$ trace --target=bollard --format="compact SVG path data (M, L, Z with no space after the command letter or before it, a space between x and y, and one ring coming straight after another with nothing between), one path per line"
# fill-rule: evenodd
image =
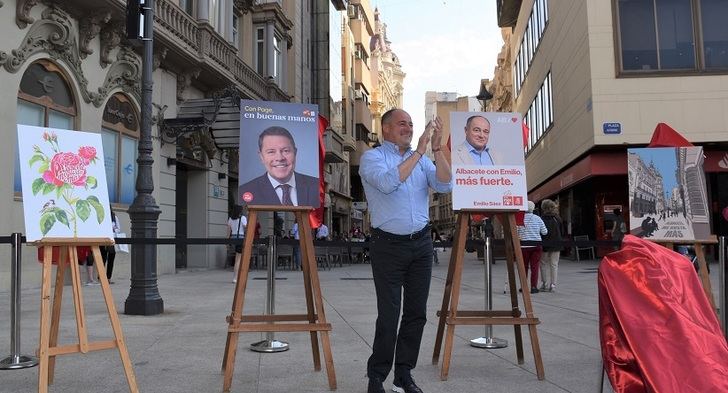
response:
M726 314L726 306L728 302L728 295L727 290L728 282L726 281L728 278L728 273L726 270L726 236L720 236L719 239L719 306L720 320L724 335L728 340L728 317Z
M271 315L275 314L275 273L277 261L276 239L275 235L271 235L269 242L268 249L267 289L266 298L266 315ZM266 339L250 345L250 349L255 352L270 353L282 352L289 349L289 345L287 342L275 340L273 332L266 332Z
M491 266L493 261L492 240L493 236L492 223L489 227L490 221L489 219L486 223L486 229L484 257L485 265L484 283L485 291L485 311L492 311L492 283ZM492 325L485 325L485 336L470 340L470 345L477 348L494 349L504 348L508 346L507 340L497 338L493 337L492 330Z
M11 336L10 340L11 354L4 359L0 360L0 369L5 370L22 369L36 366L38 362L37 358L20 354L20 336L21 292L21 233L14 233L11 235L12 243L11 290Z

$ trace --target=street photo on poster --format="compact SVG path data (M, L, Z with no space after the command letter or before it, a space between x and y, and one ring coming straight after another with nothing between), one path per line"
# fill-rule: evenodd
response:
M240 204L255 205L282 205L319 207L320 203L319 195L318 116L318 105L308 104L241 100L238 200Z
M704 157L702 147L681 147L677 148L650 148L628 149L629 204L630 214L630 234L656 241L681 241L707 240L710 235L710 227L705 174L703 169Z
M28 241L36 241L45 238L113 238L112 227L101 134L21 125L17 125L18 146L25 226L25 233Z
M453 209L514 210L526 211L527 207L527 193L521 115L517 113L493 112L451 112L450 129L452 152L451 156L454 187L452 193Z

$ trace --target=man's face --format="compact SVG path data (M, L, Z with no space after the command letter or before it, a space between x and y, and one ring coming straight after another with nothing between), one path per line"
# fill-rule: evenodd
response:
M402 110L398 110L390 115L387 122L382 124L382 129L384 140L388 141L393 143L401 149L405 149L409 147L411 143L413 134L413 124L410 115L406 112Z
M287 182L291 177L295 168L296 154L296 150L291 141L286 136L268 135L263 138L260 152L259 153L260 158L267 171L273 178L282 183Z
M465 127L465 133L467 142L477 150L482 150L485 148L489 138L490 128L490 123L484 118L480 117L476 117L471 120L470 125Z

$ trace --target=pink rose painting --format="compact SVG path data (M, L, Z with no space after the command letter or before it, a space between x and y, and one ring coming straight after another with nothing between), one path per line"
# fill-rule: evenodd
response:
M80 136L93 134L75 133L79 136L68 137L65 149L59 145L59 138L64 138L74 131L59 131L45 130L40 134L36 134L34 141L22 141L29 138L30 131L21 132L21 127L38 131L36 127L19 126L19 144L22 151L24 143L31 152L20 155L26 157L26 165L20 164L23 180L24 205L32 203L36 205L33 215L36 224L28 222L28 210L26 209L26 230L30 233L29 225L37 225L42 236L46 236L57 225L65 226L74 237L79 236L79 226L91 219L100 225L108 215L108 199L104 180L103 189L99 189L99 182L94 173L104 173L103 160L97 153L97 148L92 143L86 144ZM100 231L89 236L105 237L104 231ZM27 178L27 174L31 174L32 183ZM29 190L34 198L27 198ZM31 186L26 190L26 180ZM77 146L69 149L75 142ZM64 231L53 231L57 234Z

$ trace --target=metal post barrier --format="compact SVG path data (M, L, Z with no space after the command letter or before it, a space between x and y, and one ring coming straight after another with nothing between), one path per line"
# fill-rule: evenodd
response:
M490 220L486 224L486 232L484 250L484 261L485 271L484 275L485 299L485 311L492 311L492 280L491 267L493 260L492 239L493 237L492 224L490 230L488 230L488 224ZM485 325L485 336L470 340L470 345L478 348L493 349L504 348L508 346L507 340L497 338L493 337L492 329L492 325Z
M14 233L11 235L12 247L11 286L11 336L10 340L11 354L4 359L0 360L0 369L6 370L21 369L37 366L38 362L37 358L30 356L20 354L20 336L21 328L20 324L21 304L21 233Z
M727 290L728 282L726 281L728 278L728 273L726 270L726 236L719 236L719 306L720 320L724 335L728 340L728 317L726 314L726 306L728 303L728 294Z
M266 315L271 315L275 314L275 273L277 261L277 252L276 239L275 235L271 235L268 246L267 290L266 299ZM288 342L275 340L273 332L266 332L266 339L249 345L252 351L264 353L271 353L282 352L288 350L289 346Z

